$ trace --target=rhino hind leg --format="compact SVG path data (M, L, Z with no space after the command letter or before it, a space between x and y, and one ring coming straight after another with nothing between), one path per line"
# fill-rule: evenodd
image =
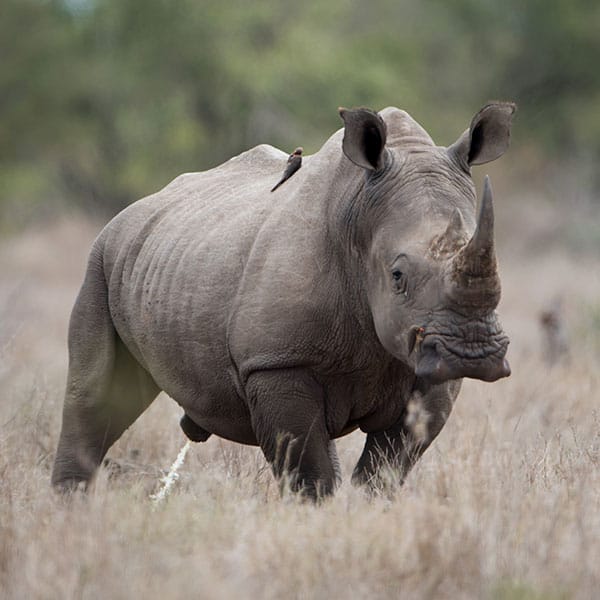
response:
M69 370L63 412L63 421L52 476L52 485L67 490L76 488L82 481L85 486L90 481L108 449L147 407L160 391L148 373L141 367L122 342L114 329L108 308L106 287L101 269L95 267L91 259L87 275L72 313L69 331Z
M246 388L254 432L263 452L283 490L287 488L315 501L333 494L340 474L336 466L337 456L326 427L322 389L309 373L295 368L254 373L250 378Z
M194 442L206 442L211 435L212 434L198 425L185 413L180 420L180 426L184 433L188 438L190 440Z

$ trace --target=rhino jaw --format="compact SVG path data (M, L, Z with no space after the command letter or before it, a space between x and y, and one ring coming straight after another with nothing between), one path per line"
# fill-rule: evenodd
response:
M457 379L466 377L491 382L510 375L511 369L505 355L509 340L504 336L491 345L488 352L482 349L481 356L476 357L464 355L450 351L442 341L441 336L429 335L424 340L420 348L415 371L416 376L430 383L437 384L453 379Z

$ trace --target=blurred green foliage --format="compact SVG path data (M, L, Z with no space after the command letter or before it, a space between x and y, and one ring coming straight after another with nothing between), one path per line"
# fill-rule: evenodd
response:
M537 586L509 580L500 582L493 590L490 596L492 600L568 600L572 595L566 591L558 589L552 590L540 590Z
M0 23L0 222L16 225L58 209L75 205L108 216L134 200L159 188L181 172L207 169L251 146L265 142L290 150L299 144L312 153L340 124L337 105L406 108L443 144L453 141L481 105L491 98L516 100L520 105L517 132L520 141L544 161L595 164L600 156L600 73L596 61L600 56L600 4L595 0L453 0L287 1L147 0L1 0Z

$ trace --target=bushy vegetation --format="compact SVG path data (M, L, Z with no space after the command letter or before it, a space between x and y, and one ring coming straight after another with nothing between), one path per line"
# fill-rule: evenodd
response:
M543 163L593 165L600 156L600 73L592 57L600 56L600 5L590 0L547 0L543 1L439 0L306 1L298 3L257 0L253 2L206 0L3 0L0 35L0 220L15 225L58 208L78 206L109 216L132 201L159 188L181 172L206 169L255 144L267 142L287 150L301 144L311 153L340 125L336 111L337 105L401 106L423 122L441 144L453 141L473 113L489 98L513 99L521 105L516 133L520 146Z

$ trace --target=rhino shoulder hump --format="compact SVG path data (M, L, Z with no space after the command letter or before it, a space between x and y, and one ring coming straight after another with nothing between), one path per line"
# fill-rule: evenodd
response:
M388 132L387 139L388 145L395 146L404 145L424 145L433 146L434 144L432 139L422 126L413 119L406 111L393 107L385 107L380 113L386 124Z
M269 166L270 163L280 169L282 159L287 161L288 155L282 151L268 144L260 144L232 158L222 166L225 167L234 165L237 167L242 165L251 167L254 166Z

